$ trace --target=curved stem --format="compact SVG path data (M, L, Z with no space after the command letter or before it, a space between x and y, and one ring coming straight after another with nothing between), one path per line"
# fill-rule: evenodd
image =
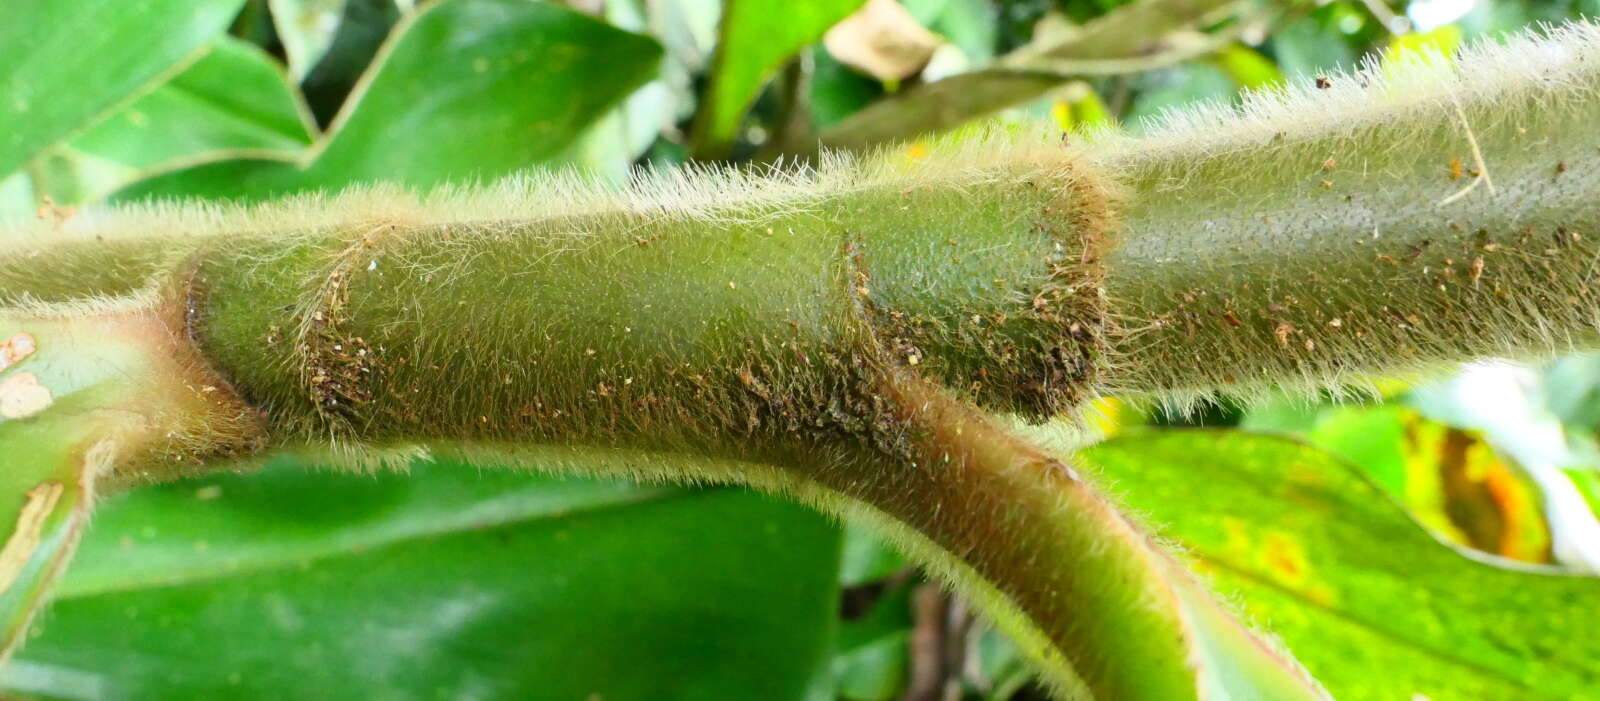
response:
M261 438L264 449L330 446L359 461L412 446L501 444L625 448L785 466L786 480L679 461L627 469L681 481L732 480L800 491L831 511L882 513L922 559L981 600L1029 647L1057 686L1122 699L1198 698L1208 685L1249 684L1314 697L1316 687L1231 621L1179 569L1067 467L1013 438L921 377L931 378L989 406L1044 415L1077 402L1095 370L1104 316L1097 281L1108 198L1093 177L1056 151L1036 151L996 169L964 168L900 182L880 177L813 195L723 211L638 214L630 211L447 225L373 225L199 240L176 275L177 292L160 297L149 317L177 319L149 350L190 341L263 420L254 432L211 431L234 439ZM1240 682L1215 660L1251 660L1265 673ZM1240 643L1227 653L1207 654L1217 636ZM61 294L56 287L35 285L14 293ZM126 459L133 469L159 470L159 462Z
M0 323L37 329L40 352L1 373L0 445L57 438L70 448L99 449L67 433L115 416L121 474L165 476L242 452L325 446L355 462L433 444L507 445L696 456L623 468L625 473L686 480L730 480L795 491L825 508L876 520L1021 638L1061 689L1118 698L1317 697L1317 687L1237 623L1072 468L1004 432L976 409L1047 417L1106 387L1180 397L1217 388L1248 392L1286 381L1319 384L1477 355L1542 351L1597 343L1593 278L1600 266L1599 29L1582 24L1545 46L1526 41L1463 59L1464 66L1342 77L1324 94L1253 104L1249 120L1203 111L1196 124L1137 141L1106 138L1083 153L1012 141L982 142L916 159L844 162L796 179L693 174L617 198L570 186L411 200L380 192L324 202L293 200L254 214L154 209L118 222L132 234L38 232L6 242L0 273ZM39 415L39 386L56 394L90 376L103 380L82 417L65 401ZM32 377L57 346L89 353L53 366L59 378ZM31 540L38 514L23 509L17 530ZM123 309L104 295L136 295Z
M893 398L911 439L907 455L867 449L842 452L835 446L814 446L783 462L795 472L848 499L812 497L822 508L869 522L885 532L911 556L974 601L1025 648L1060 695L1113 699L1229 698L1246 691L1275 699L1323 699L1326 693L1286 655L1270 647L1228 615L1201 585L1076 469L917 378L904 375L883 382L883 393Z

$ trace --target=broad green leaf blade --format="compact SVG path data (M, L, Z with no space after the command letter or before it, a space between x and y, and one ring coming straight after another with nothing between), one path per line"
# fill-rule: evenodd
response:
M1236 42L1219 50L1211 59L1212 63L1225 72L1241 90L1260 90L1284 85L1283 73L1273 61L1255 50L1242 43Z
M695 129L695 142L698 155L714 157L724 153L733 140L747 108L780 65L802 48L820 39L827 29L861 6L865 0L815 0L799 3L776 0L726 0L719 28L719 42L712 62L710 82L698 113Z
M384 181L425 188L448 182L496 178L526 168L550 165L599 117L654 74L661 52L654 40L620 30L555 4L508 0L453 0L404 19L316 149L314 159L302 166L264 161L231 161L184 170L137 185L122 193L122 197L203 195L209 197L258 199L300 190L340 188L356 182Z
M1270 37L1268 45L1286 79L1293 82L1308 82L1317 76L1347 70L1356 64L1357 53L1343 33L1334 28L1326 26L1323 18L1314 16L1300 19L1281 28Z
M243 0L8 0L0 26L0 122L0 178L17 170L47 147L89 126L122 103L159 82L186 57L219 35L238 12Z
M137 491L105 504L38 636L23 649L5 683L14 693L71 697L73 683L113 691L118 698L412 698L803 699L827 671L833 638L839 535L827 519L801 507L739 490L688 490L633 486L478 469L454 463L419 463L407 474L310 473L285 460L252 476L216 476Z
M555 160L571 164L572 169L592 174L601 180L619 184L626 182L633 173L636 161L659 139L663 128L674 123L678 99L669 85L674 81L669 75L675 67L670 60L662 60L657 78L633 92L623 101L600 117ZM659 17L660 11L635 3L615 2L604 5L603 17L614 26L625 30L661 36L667 27L655 24L652 15Z
M1245 603L1245 614L1277 633L1339 700L1397 699L1582 698L1600 685L1600 638L1591 634L1599 622L1600 580L1498 568L1471 560L1431 538L1382 492L1347 465L1317 449L1284 439L1241 432L1137 431L1087 450L1083 457L1119 489L1125 502L1187 548L1198 566Z
M165 84L71 142L75 149L141 169L156 168L178 159L214 158L217 151L295 154L311 144L315 128L297 93L288 83L282 66L256 46L223 36L197 62Z
M312 169L313 180L340 181L385 179L426 187L460 175L495 176L544 161L556 155L590 123L654 74L662 52L654 40L620 30L560 6L516 0L469 0L440 5L403 29L401 43L393 44L378 71L352 97L353 108L342 113L331 129L336 133ZM415 143L423 148L398 146Z
M39 187L61 205L95 200L129 183L172 168L247 156L289 161L302 156L311 143L315 129L298 92L288 83L282 66L256 46L223 36L199 60L169 81L65 145L50 152L68 167L48 170Z

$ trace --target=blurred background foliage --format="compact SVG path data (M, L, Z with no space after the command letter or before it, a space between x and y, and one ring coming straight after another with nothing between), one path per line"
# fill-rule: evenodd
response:
M444 0L11 0L0 38L0 216L65 221L106 202L191 197L247 201L381 180L423 189L537 169L581 169L603 183L623 183L632 170L697 161L801 163L823 149L899 148L915 158L923 134L1046 119L1064 131L1115 125L1138 132L1166 111L1394 60L1600 12L1600 0L900 0ZM409 476L328 473L286 456L251 474L221 475L139 491L107 502L57 599L1 682L9 694L32 698L280 697L642 699L1042 699L1014 648L871 535L745 490L626 485L418 462ZM1280 637L1340 699L1579 698L1600 683L1593 575L1600 567L1600 356L1573 356L1540 365L1484 363L1426 378L1380 378L1322 398L1284 397L1245 407L1222 402L1187 414L1106 397L1070 425L1029 428L1068 448L1101 439L1086 462L1252 619Z

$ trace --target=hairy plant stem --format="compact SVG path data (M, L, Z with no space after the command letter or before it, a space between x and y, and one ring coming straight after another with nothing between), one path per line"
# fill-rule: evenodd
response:
M1468 69L1418 69L1413 83L1368 71L1306 96L1258 101L1242 119L1212 111L1142 141L1105 136L1082 151L1038 144L981 154L992 143L901 165L844 164L800 184L707 179L692 206L627 202L540 215L408 216L406 203L335 201L331 209L368 207L372 216L283 216L292 226L210 224L203 236L170 231L156 209L135 236L33 234L0 257L1 337L112 314L126 331L104 341L142 360L122 368L100 406L55 405L0 420L0 444L51 425L68 442L80 416L141 416L111 433L143 437L111 476L170 475L244 451L321 451L353 463L430 450L514 462L565 451L580 470L662 479L739 482L792 493L825 509L879 523L925 564L974 597L1034 655L1058 690L1121 699L1214 698L1242 692L1275 699L1318 697L1317 686L1243 628L1071 467L1001 429L980 411L1050 417L1107 388L1185 401L1215 391L1245 394L1284 384L1318 387L1465 358L1596 346L1595 275L1600 257L1599 37L1585 24L1537 52L1529 42L1467 58ZM17 381L100 341L80 332L1 369L0 407L36 406L39 388L59 394L75 375ZM170 412L130 403L139 392L162 392L200 405ZM725 202L703 202L717 183L737 192ZM422 207L469 206L472 198L443 199ZM191 226L211 214L174 215ZM632 456L602 464L605 450Z
M1115 156L1108 166L1131 191L1119 247L1107 257L1107 288L1126 334L1117 351L1131 360L1110 386L1180 398L1217 391L1249 394L1285 384L1321 388L1379 373L1401 373L1484 356L1536 357L1597 344L1595 280L1600 238L1600 105L1591 88L1552 79L1487 97L1467 93L1326 122L1320 130L1295 132L1286 118L1221 143L1199 134L1192 141Z
M774 462L890 518L877 524L920 562L977 603L1039 662L1046 679L1061 695L1111 699L1225 698L1243 688L1240 679L1269 699L1322 698L1323 691L1286 656L1261 642L1251 631L1229 617L1202 586L1074 468L919 379L905 375L888 378L882 392L893 399L912 438L908 457L856 450L827 461L844 469L816 470L817 446ZM859 511L825 498L812 498L826 509L860 517Z
M1099 265L1110 200L1100 181L1057 150L995 170L849 189L805 203L778 202L715 215L621 212L445 226L382 222L294 233L203 239L172 270L181 293L157 297L229 386L221 405L262 421L241 425L228 443L299 452L332 446L333 455L359 461L431 447L479 460L517 460L517 446L634 450L635 462L590 471L665 479L731 481L794 493L824 509L877 522L956 587L974 596L1040 660L1047 678L1065 694L1134 699L1194 698L1252 666L1254 684L1283 690L1282 698L1317 697L1316 685L1228 617L1135 527L1069 467L1011 436L952 395L998 410L1045 417L1078 403L1093 382L1107 334ZM171 455L154 453L124 470L160 471ZM62 289L34 282L29 295L61 298ZM657 458L662 452L700 456L703 464Z
M241 239L196 253L190 278L197 340L254 405L268 413L277 439L371 444L442 439L513 439L525 442L609 442L664 449L712 435L873 435L891 441L879 424L879 399L862 390L860 379L877 367L912 365L994 408L1045 416L1079 400L1094 367L1102 312L1095 283L1105 196L1059 159L1047 167L992 173L970 182L876 187L834 195L809 206L753 206L725 219L626 212L454 226L394 226Z

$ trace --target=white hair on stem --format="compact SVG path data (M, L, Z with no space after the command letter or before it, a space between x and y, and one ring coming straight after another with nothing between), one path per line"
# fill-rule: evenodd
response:
M1481 41L1467 45L1453 56L1444 56L1433 48L1402 54L1385 64L1383 56L1368 56L1354 72L1324 75L1326 88L1313 81L1299 81L1244 93L1241 102L1206 101L1173 109L1152 120L1141 136L1109 128L1088 134L1089 153L1097 160L1131 163L1148 158L1197 158L1289 140L1303 139L1379 123L1404 124L1420 114L1430 114L1449 104L1469 106L1501 102L1530 91L1549 92L1559 89L1593 91L1600 71L1600 24L1582 21L1556 26L1542 25L1496 41Z

